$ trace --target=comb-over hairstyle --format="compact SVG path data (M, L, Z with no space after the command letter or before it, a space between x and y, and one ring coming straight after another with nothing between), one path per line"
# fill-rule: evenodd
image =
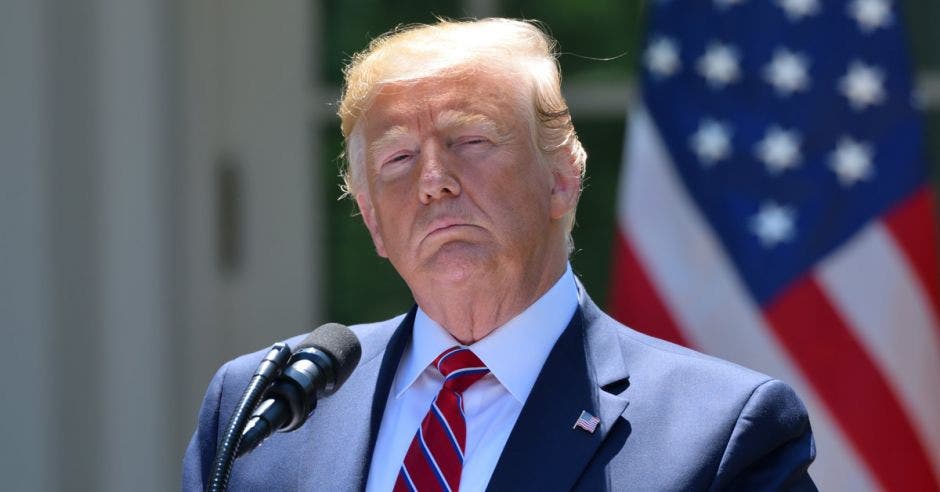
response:
M365 50L354 55L344 71L345 83L338 113L345 142L344 193L354 196L358 193L366 193L364 170L364 146L357 134L357 122L369 108L374 97L383 86L418 82L424 79L469 74L479 71L506 75L513 83L508 86L519 92L517 99L525 102L520 110L529 113L533 142L547 162L557 163L554 172L583 176L586 160L586 154L574 130L567 104L561 93L561 77L555 49L557 43L534 22L499 18L459 21L439 19L437 23L401 26L374 39ZM568 219L568 231L573 225L573 210Z

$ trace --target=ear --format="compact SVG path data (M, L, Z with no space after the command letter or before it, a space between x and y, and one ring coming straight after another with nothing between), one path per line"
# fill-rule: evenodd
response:
M567 162L560 166L555 167L552 172L552 185L550 207L551 219L559 219L563 217L575 208L581 191L581 178L580 173L575 165L573 157L566 156Z
M371 201L363 192L356 194L356 201L361 214L375 246L377 254L381 257L388 258L379 229L374 208L371 203Z

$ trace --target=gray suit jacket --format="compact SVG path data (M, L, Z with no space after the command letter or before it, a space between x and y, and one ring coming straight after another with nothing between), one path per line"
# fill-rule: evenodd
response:
M816 454L805 406L788 386L759 373L635 332L605 315L585 294L585 300L553 348L514 427L490 481L488 490L816 490L806 470ZM407 314L384 322L351 327L362 343L363 354L357 370L336 394L322 400L310 419L296 432L272 435L262 446L235 462L230 482L232 490L356 490L364 487L389 391L403 350L410 339L415 308ZM183 490L200 490L208 477L217 442L242 392L266 349L225 363L210 383L199 417L199 424L184 458ZM600 418L601 423L593 434L572 427L583 409ZM296 344L301 336L287 341Z

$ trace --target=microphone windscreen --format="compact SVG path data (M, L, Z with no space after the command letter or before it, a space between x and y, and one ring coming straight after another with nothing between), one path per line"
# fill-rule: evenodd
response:
M361 356L361 346L357 337L350 329L343 325L336 323L329 323L321 326L310 333L293 351L297 352L310 347L314 347L328 354L337 364L333 369L336 377L334 391L340 387L346 381L358 364Z

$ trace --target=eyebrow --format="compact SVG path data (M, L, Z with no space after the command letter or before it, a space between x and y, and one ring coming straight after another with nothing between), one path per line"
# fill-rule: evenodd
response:
M446 110L439 115L435 123L436 130L447 130L469 126L478 126L484 131L493 133L495 135L501 135L505 132L501 131L499 125L492 119L480 113L468 113L463 111L453 110Z
M368 145L370 155L374 155L381 149L396 140L408 135L409 131L405 126L397 125L389 128L382 133L383 134Z

